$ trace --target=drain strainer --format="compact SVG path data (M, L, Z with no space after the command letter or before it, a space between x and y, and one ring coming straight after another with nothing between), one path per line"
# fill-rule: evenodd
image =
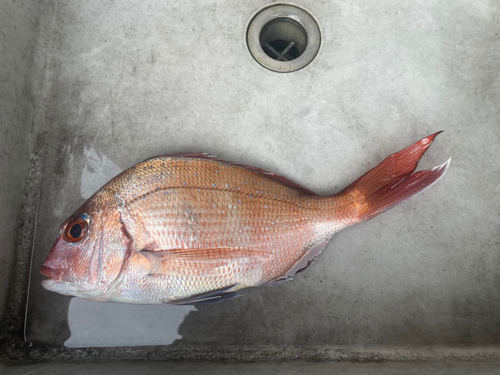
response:
M247 43L250 51L255 60L268 69L278 72L293 72L306 66L314 59L319 49L321 39L319 28L312 16L302 9L292 5L278 4L263 9L251 20L247 33Z

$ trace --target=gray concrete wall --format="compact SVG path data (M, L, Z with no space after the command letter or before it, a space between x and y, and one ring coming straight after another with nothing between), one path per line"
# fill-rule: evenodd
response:
M19 225L21 207L25 200L25 182L28 171L28 161L31 150L30 143L34 110L34 98L32 92L33 64L38 16L39 1L0 1L0 245L0 319L3 315L5 299L16 246L16 230Z
M174 362L136 363L132 362L124 363L77 364L57 363L47 363L31 365L4 366L0 362L0 372L11 375L64 375L68 374L81 375L95 374L116 375L134 375L143 373L152 374L167 374L186 375L199 374L212 375L255 374L278 375L301 375L305 374L324 375L392 375L396 374L415 375L429 374L438 375L464 375L479 374L496 375L500 374L500 362L485 361L483 362L440 362L418 363L414 362L406 363L381 363L315 362L303 362L251 363L204 363Z

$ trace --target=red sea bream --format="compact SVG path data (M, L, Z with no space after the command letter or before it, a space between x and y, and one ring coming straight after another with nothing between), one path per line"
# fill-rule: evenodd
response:
M419 160L434 140L438 132L390 156L339 193L331 196L319 196L277 175L258 169L215 159L202 154L185 154L155 157L138 164L115 177L100 189L61 225L57 238L41 270L42 274L48 277L42 284L47 290L94 300L141 304L194 304L218 302L236 296L241 289L286 281L309 266L321 252L333 235L344 228L370 219L431 186L445 174L450 161L432 169L414 173Z

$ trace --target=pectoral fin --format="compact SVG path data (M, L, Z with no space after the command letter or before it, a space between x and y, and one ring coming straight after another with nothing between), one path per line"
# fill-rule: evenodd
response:
M221 288L204 291L200 285L187 288L179 295L180 299L165 302L169 304L184 305L217 303L227 299L235 298L239 294L231 288L239 287L235 289L256 285L262 278L263 265L273 259L273 254L260 250L227 247L227 248L185 249L173 249L157 251L142 250L143 254L149 261L152 266L150 273L152 277L167 276L173 279L177 279L189 271L192 277L201 277L205 280L212 280L204 285L216 287L223 284L229 285ZM191 291L198 294L186 297Z
M143 252L147 252L152 255L166 259L171 259L202 262L222 260L232 260L240 258L256 259L261 262L264 262L272 259L274 255L265 251L234 247L222 247L218 248L185 249L152 250L144 249Z

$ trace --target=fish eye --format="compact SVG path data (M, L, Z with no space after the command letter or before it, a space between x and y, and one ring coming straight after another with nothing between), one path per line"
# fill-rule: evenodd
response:
M88 223L83 217L78 217L67 225L63 233L63 239L67 242L73 243L77 243L81 241L85 236L87 232L88 227Z

